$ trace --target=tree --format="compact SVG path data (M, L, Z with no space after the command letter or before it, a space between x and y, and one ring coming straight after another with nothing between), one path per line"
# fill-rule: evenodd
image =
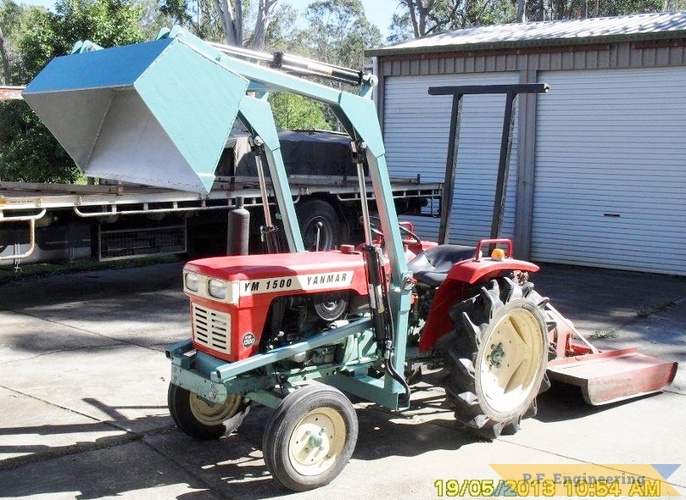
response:
M13 65L13 73L21 84L29 82L54 56L68 54L75 41L88 39L102 46L130 44L142 40L142 32L138 23L140 10L132 0L59 0L53 13L37 8L29 8L22 20L21 36L17 43L20 57ZM72 182L78 178L79 173L73 162L37 117L23 101L5 102L0 108L0 179L33 182Z
M277 9L273 12L272 20L269 24L264 41L264 50L289 52L294 53L303 51L302 35L297 26L297 20L299 16L299 12L291 5L287 3L285 4L280 4Z
M140 7L131 0L57 0L54 13L39 9L31 9L28 16L24 33L19 43L24 81L29 81L53 58L59 55L68 54L76 41L87 39L105 47L134 43L143 40L143 34L138 22L141 12Z
M18 56L18 50L16 41L21 31L22 19L26 13L26 9L11 0L3 0L0 4L0 56L2 59L2 82L6 85L11 85L15 83L15 79L12 73L12 67Z
M265 41L271 20L273 12L277 6L280 0L259 0L257 12L256 14L257 18L255 25L255 29L252 38L251 46L256 50L263 50Z
M421 38L443 32L472 26L497 24L515 21L516 12L515 5L518 0L397 0L402 12L394 14L391 35L388 40L395 43L413 38Z
M657 12L668 10L683 3L678 0L672 4L658 0L538 0L526 4L526 19L534 21L560 20L624 15Z
M295 94L283 92L272 94L269 99L275 116L277 126L284 129L299 130L329 130L331 127L327 120L322 107L318 102L314 102L304 97Z
M161 7L159 0L136 0L138 6L140 10L139 25L143 33L143 39L147 40L151 40L156 38L162 28L168 28L172 26L175 20L170 16L164 13Z
M247 0L163 0L161 10L197 35L207 40L218 41L222 37L229 45L240 46L246 46L259 50L263 49L269 30L270 25L281 0L257 0L256 9L253 1ZM251 32L245 27L247 19L254 19L254 28Z
M678 10L686 6L685 0L495 0L398 0L399 12L394 15L388 42L395 43L414 38L420 38L447 31L469 27L514 22L560 20L623 15L672 10Z
M5 37L2 31L2 27L0 25L0 57L2 58L3 72L3 83L8 84L11 80L10 62L10 57L7 48L6 44Z
M221 13L217 11L215 0L163 0L160 10L163 14L173 20L174 23L184 27L199 37L209 41L213 41L218 42L224 40L226 35L222 26Z
M360 0L331 0L329 1L316 1L309 5L305 13L308 24L308 29L303 35L303 40L308 49L310 56L323 62L360 69L364 67L366 61L363 50L381 45L381 34L378 28L367 20L364 14L364 9Z
M367 61L364 55L364 49L381 45L381 34L378 28L367 20L364 14L364 9L360 0L332 0L328 1L316 1L310 4L306 10L305 15L308 25L307 30L300 35L306 51L303 55L326 63L363 70ZM339 124L330 109L324 108L327 120L331 128L338 128ZM335 82L325 82L343 89L347 88L342 84Z

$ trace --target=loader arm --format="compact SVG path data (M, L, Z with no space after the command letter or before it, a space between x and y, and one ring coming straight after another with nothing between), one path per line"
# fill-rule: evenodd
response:
M390 263L390 273L389 299L393 324L396 335L392 360L394 370L398 373L404 372L406 336L412 291L408 284L412 275L408 269L392 193L390 178L386 161L384 144L374 102L368 98L341 91L229 56L204 42L181 28L175 26L168 36L178 39L203 55L216 61L249 80L248 90L263 92L286 91L325 103L331 108L354 142L366 144L365 152L386 246L385 250ZM295 214L292 198L283 195L278 201L282 214ZM401 393L403 389L399 382L388 375L385 380L385 388L394 393ZM277 140L273 144L272 155L268 155L270 170L274 169L273 161L282 162ZM297 251L302 250L302 238L298 235L300 247ZM277 134L274 127L274 139Z
M179 40L206 57L223 64L232 71L249 80L248 91L258 91L262 92L283 91L296 94L325 103L330 107L353 140L365 143L370 176L375 195L378 201L378 209L392 271L392 282L400 287L408 273L402 241L399 230L386 159L382 133L378 121L375 104L371 99L328 87L227 55L179 27L174 27L168 36ZM272 152L277 161L282 162L274 125L274 139ZM252 115L252 120L259 120L266 115L273 119L272 112Z

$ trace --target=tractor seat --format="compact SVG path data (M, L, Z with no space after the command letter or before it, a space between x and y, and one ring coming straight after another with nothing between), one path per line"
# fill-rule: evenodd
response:
M456 263L465 260L474 258L475 254L475 248L469 246L445 244L431 248L416 255L408 264L409 270L413 272L415 279L422 283L435 287L439 286L446 278L448 273Z

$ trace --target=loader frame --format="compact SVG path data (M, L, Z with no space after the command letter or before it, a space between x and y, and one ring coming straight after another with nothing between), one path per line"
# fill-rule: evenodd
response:
M405 351L408 313L410 309L412 273L408 270L401 236L396 223L397 219L383 141L374 103L371 99L371 84L363 84L360 95L347 93L233 57L175 26L167 36L186 45L206 57L214 60L249 80L248 92L256 92L261 98L245 96L240 103L238 117L254 136L262 139L273 186L290 252L304 252L303 245L288 184L273 116L265 95L271 91L287 91L328 104L366 160L383 232L385 236L385 252L390 265L388 293L396 336L390 361L397 372L403 373L406 361ZM273 374L255 378L251 383L239 376L266 367L278 361L317 347L336 343L356 335L368 338L371 326L369 320L360 320L312 339L233 363L220 363L201 353L196 354L193 371L188 369L187 353L193 348L189 341L174 345L166 352L173 364L173 382L198 394L210 401L222 402L229 392L246 392L247 397L272 407L277 406L281 398L266 390L281 375ZM396 410L401 408L398 396L406 391L388 372L381 380L361 373L377 359L365 364L359 364L345 376L338 374L346 367L316 368L301 374L288 373L288 382L316 378L356 395Z

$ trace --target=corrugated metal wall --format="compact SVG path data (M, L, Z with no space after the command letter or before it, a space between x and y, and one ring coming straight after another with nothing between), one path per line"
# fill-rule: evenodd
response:
M686 275L686 67L630 70L545 72L539 74L539 79L551 85L551 93L539 101L532 238L532 257L536 260L679 274Z
M530 80L538 72L538 81L552 84L550 93L538 99L539 110L535 129L536 161L524 161L524 168L533 169L536 176L531 217L527 216L530 199L521 200L517 231L521 239L531 240L531 259L546 261L686 275L686 230L683 223L686 194L686 45L682 40L644 40L561 47L543 45L538 48L379 56L381 111L392 172L408 176L420 173L425 180L439 181L443 178L448 130L449 98L439 107L425 94L427 86L466 83L513 83ZM463 140L455 199L453 241L468 243L487 234L493 193L487 165L495 165L502 108L502 102L465 109L465 120L463 134L479 138L473 149ZM514 141L504 236L512 235L517 149L516 137ZM439 222L415 221L424 237L436 237Z
M385 79L384 130L389 168L393 177L414 177L419 174L422 180L429 182L442 182L445 174L452 96L428 96L428 87L434 86L518 83L517 74L511 73L415 77L391 77ZM489 235L496 182L505 96L464 96L456 182L451 220L450 241L454 243L471 244ZM517 156L517 139L515 126L505 218L503 226L503 236L511 237L514 230L514 203ZM438 236L439 218L411 218L420 237L434 239ZM439 207L434 205L433 210L437 215Z
M654 42L630 42L599 44L588 46L546 47L535 48L446 54L429 54L382 57L379 62L380 73L384 76L397 76L502 72L533 70L541 71L657 67L672 65L686 65L686 46L682 43L672 41Z

